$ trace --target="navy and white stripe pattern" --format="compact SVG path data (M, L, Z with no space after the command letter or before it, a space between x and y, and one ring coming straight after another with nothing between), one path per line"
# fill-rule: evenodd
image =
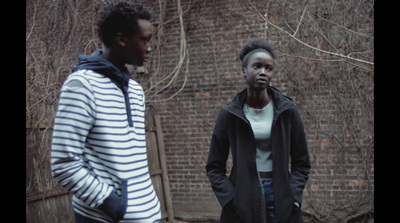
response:
M74 193L73 200L74 210L80 214L104 222L110 222L110 219L96 208L115 190L120 197L122 182L127 184L127 199L128 205L126 213L120 222L159 222L161 217L160 204L151 180L148 167L146 148L144 112L145 108L144 94L141 86L133 80L129 80L129 88L128 93L130 102L133 127L129 127L123 92L107 77L89 70L79 70L68 77L61 90L59 105L54 125L51 155L52 171L53 177L64 187Z

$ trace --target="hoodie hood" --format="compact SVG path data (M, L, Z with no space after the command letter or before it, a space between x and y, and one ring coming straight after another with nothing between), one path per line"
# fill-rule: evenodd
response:
M103 51L102 50L98 50L91 55L87 56L82 54L78 55L79 63L73 66L72 72L85 69L94 71L94 72L102 74L108 77L125 93L127 92L130 75L129 71L125 66L123 70L121 70L116 67L110 62L102 57L101 55Z
M110 62L102 57L101 55L103 51L102 50L98 50L89 56L83 55L78 55L79 63L73 66L72 72L80 70L91 70L95 72L103 75L109 78L116 86L122 90L125 99L125 103L127 114L129 126L133 128L133 125L131 113L131 109L128 92L128 88L130 77L130 73L125 65L122 71L116 67Z

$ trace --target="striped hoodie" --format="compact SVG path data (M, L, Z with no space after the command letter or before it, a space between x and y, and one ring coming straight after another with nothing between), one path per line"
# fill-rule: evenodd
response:
M74 67L73 72L64 83L61 91L57 113L55 119L52 142L51 155L52 174L55 180L65 188L73 193L73 201L74 211L83 216L103 222L159 222L161 218L160 204L150 177L146 149L145 126L145 101L143 89L138 83L129 78L127 70L121 71L99 55L103 52L99 50L90 56L79 55L80 63Z

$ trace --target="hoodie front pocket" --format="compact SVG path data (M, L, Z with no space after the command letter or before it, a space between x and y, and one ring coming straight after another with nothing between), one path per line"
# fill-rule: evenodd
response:
M122 220L126 212L127 208L127 182L126 180L122 180L121 183L121 201L118 209L117 210L117 214L118 218L121 218L117 221Z
M124 218L127 208L127 181L122 179L121 184L121 196L118 195L115 190L111 192L111 193L98 208L101 211L115 222L117 222Z

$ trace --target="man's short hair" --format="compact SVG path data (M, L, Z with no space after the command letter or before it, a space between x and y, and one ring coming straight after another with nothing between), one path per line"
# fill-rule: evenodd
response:
M119 3L112 3L106 6L101 12L98 21L97 26L98 36L105 46L110 47L117 33L120 32L127 36L127 37L131 38L136 31L138 26L138 19L151 20L151 13L145 8L142 5L135 2L121 2Z

